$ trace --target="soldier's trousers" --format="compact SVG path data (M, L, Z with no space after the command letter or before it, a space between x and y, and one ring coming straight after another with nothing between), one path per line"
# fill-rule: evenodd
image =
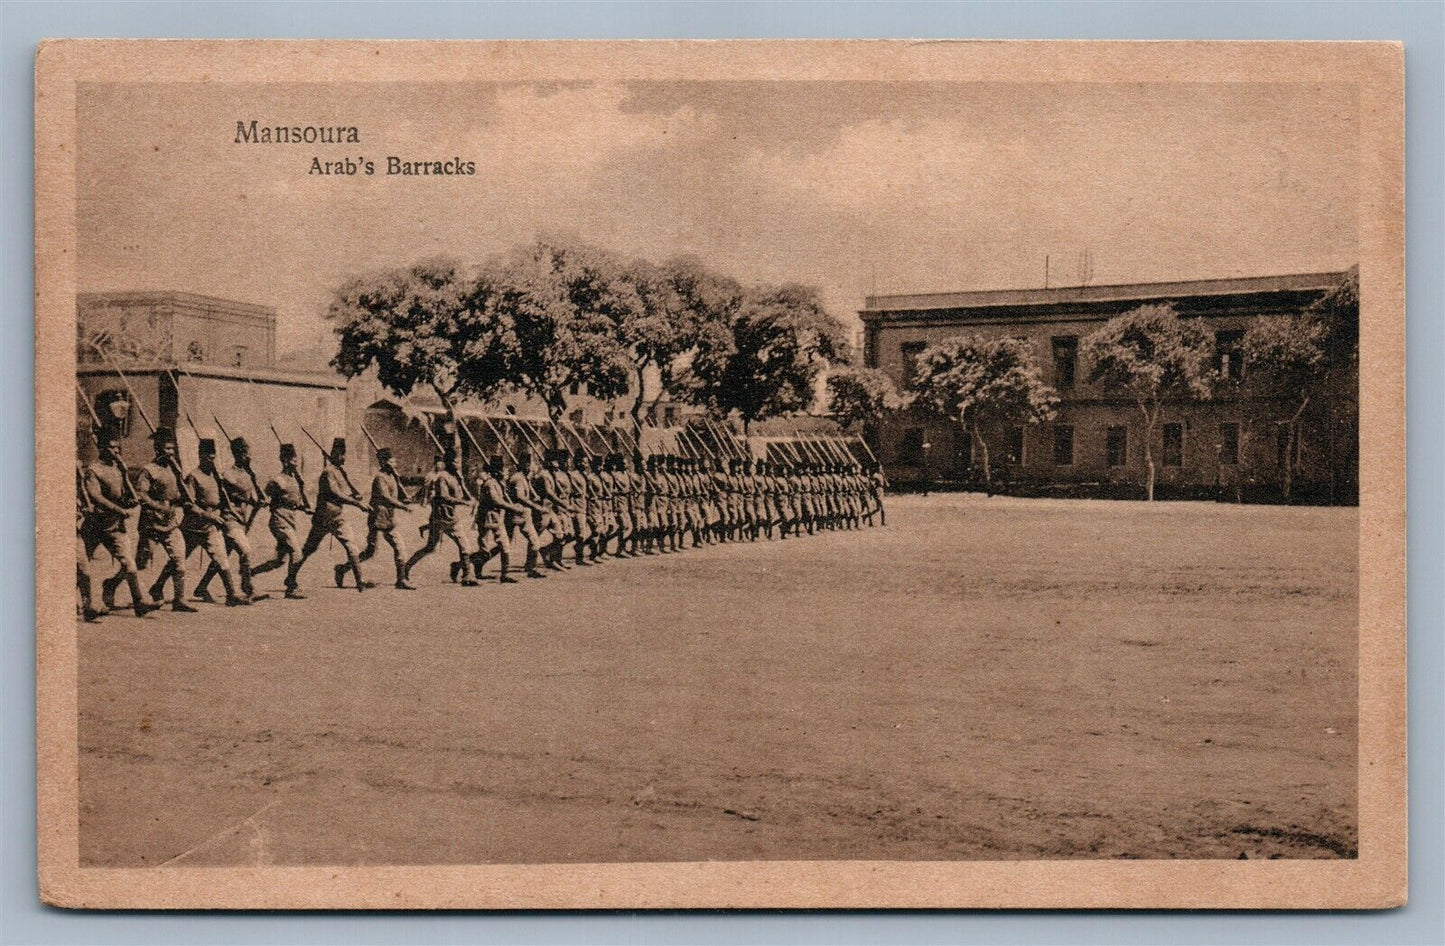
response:
M237 569L241 591L248 596L253 592L252 578L253 574L251 549L245 524L228 517L222 529L227 552L236 554L237 560ZM207 593L211 580L219 574L221 570L213 560L204 573L196 589L198 594Z
M203 549L210 562L208 573L213 569L219 573L228 598L238 597L238 584L227 555L227 538L223 527L216 525L209 525L202 528L182 529L181 533L184 539L184 557L188 555L197 548ZM157 587L163 586L163 578L157 580ZM177 582L177 594L180 595L180 582Z
M144 570L151 560L155 548L159 547L166 558L165 566L150 587L151 597L158 600L163 596L165 584L168 580L173 582L173 601L183 601L185 590L187 549L180 528L158 529L143 528L140 533L136 559L137 569Z
M374 556L378 548L378 540L384 540L391 549L397 581L401 581L405 576L406 550L401 536L395 527L384 529L373 526L368 531L366 546L357 558L357 562L365 562Z

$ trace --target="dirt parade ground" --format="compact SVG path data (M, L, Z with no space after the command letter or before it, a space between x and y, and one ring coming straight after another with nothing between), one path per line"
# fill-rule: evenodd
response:
M258 583L274 598L245 609L203 606L200 614L115 615L79 628L80 844L84 865L387 864L802 859L1228 858L1353 856L1356 849L1356 509L1037 500L937 495L890 498L888 527L618 561L508 586L459 587L446 581L447 556L438 553L416 571L417 592L393 590L386 554L367 564L379 587L363 594L331 584L339 549L323 548L302 574L308 601L279 601L277 572Z

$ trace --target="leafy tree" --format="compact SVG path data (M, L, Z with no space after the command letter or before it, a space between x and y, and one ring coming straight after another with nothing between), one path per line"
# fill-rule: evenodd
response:
M923 350L919 358L915 384L916 396L947 418L961 423L982 454L985 485L992 490L990 454L985 432L999 427L1029 424L1050 420L1056 413L1058 398L1056 392L1042 380L1042 373L1032 359L1026 342L1012 338L987 338L975 335L952 338Z
M560 419L567 407L567 392L584 384L592 396L606 400L626 394L633 373L631 360L617 333L618 310L639 305L634 289L618 277L616 263L608 256L583 248L566 247L554 242L539 241L516 252L498 275L498 305L514 325L519 348L514 379L518 386L542 399L553 419Z
M826 380L829 409L837 423L844 428L876 422L885 412L905 407L908 400L897 391L891 377L885 372L878 369L848 365L829 370Z
M815 289L794 284L748 291L730 320L724 324L710 325L699 333L698 344L681 386L692 398L725 416L736 410L747 433L753 422L806 409L814 400L816 383L825 366L847 362L851 352L843 326L823 308Z
M1167 401L1208 397L1211 377L1208 365L1211 349L1210 340L1197 324L1181 320L1171 304L1148 304L1114 317L1084 340L1083 351L1090 366L1089 381L1101 385L1107 393L1132 399L1144 420L1143 442L1147 474L1146 495L1151 502L1154 497L1156 470L1153 454L1153 436L1162 408Z
M1283 402L1289 405L1287 417L1277 420L1286 428L1285 460L1280 469L1280 484L1285 502L1290 499L1300 448L1300 432L1302 420L1325 370L1324 344L1328 331L1324 322L1312 314L1292 316L1259 316L1253 320L1243 339L1245 391L1267 404Z
M646 407L644 378L649 369L656 370L660 384L660 396L683 401L690 395L686 377L686 363L706 340L721 337L742 303L742 289L735 281L711 272L693 257L680 257L658 266L640 260L633 263L626 276L636 288L642 307L619 311L618 337L630 353L636 373L637 394L631 413L637 421Z
M380 384L401 399L421 387L436 394L453 425L453 449L461 456L454 406L464 398L489 402L508 386L518 354L518 338L508 314L497 305L498 287L489 275L466 273L455 260L439 259L353 278L336 290L327 312L340 344L330 364L348 379L374 369Z
M1332 499L1338 499L1340 486L1352 491L1358 487L1359 409L1359 269L1357 265L1346 273L1340 282L1311 306L1309 313L1320 319L1324 328L1321 346L1324 355L1323 374L1315 385L1321 394L1313 402L1313 424L1320 428L1331 479Z

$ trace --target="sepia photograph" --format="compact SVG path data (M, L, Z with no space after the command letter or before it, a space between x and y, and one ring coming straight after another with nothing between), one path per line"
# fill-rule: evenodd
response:
M60 906L1392 906L1404 892L1403 307L1399 47L1382 44L1118 44L684 43L65 43L42 47L37 76L37 319L42 891ZM66 494L75 499L75 588L60 574Z

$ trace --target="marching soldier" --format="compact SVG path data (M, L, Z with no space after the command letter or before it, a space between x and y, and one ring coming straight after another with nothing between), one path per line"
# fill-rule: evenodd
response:
M368 533L365 547L357 559L358 563L366 562L377 552L379 539L383 539L392 550L395 578L394 586L401 590L415 590L415 586L409 583L406 572L407 557L403 540L397 527L396 512L409 507L410 502L393 462L392 451L384 446L376 451L379 468L372 482L369 500L371 511L368 517ZM347 565L343 563L334 567L334 577L336 586L342 588Z
M472 557L475 576L479 579L486 563L493 557L499 557L499 583L516 583L517 579L509 575L510 551L507 530L507 519L511 516L529 516L530 512L527 507L509 499L502 481L506 473L502 457L493 457L485 465L475 481L476 515L479 548ZM531 545L528 550L535 555Z
M138 469L135 488L141 508L138 525L139 538L136 559L137 569L144 570L148 564L154 547L159 546L167 559L164 567L149 588L149 600L158 606L162 602L167 581L172 583L172 610L185 613L197 610L185 602L185 582L187 551L181 532L181 527L190 500L180 470L174 433L168 428L158 428L152 435L154 459ZM105 586L107 604L112 600L115 577Z
M229 443L234 463L220 478L220 486L224 494L223 512L225 520L223 531L227 550L236 554L241 593L253 600L265 600L269 595L256 595L253 584L252 555L248 537L248 530L263 502L261 488L252 469L248 442L242 437L235 437ZM214 561L206 570L196 589L194 599L211 603L209 588L211 580L220 573Z
M218 569L226 595L225 604L229 606L250 605L250 597L241 592L227 556L224 528L227 518L237 513L231 508L221 485L221 477L215 465L216 447L214 440L202 437L198 445L198 467L186 476L185 483L191 500L181 521L181 533L184 540L184 556L188 555L198 547L203 549L214 567ZM179 576L177 582L177 597L181 596Z
M90 557L87 553L84 537L85 519L91 508L86 492L84 468L77 458L76 467L77 509L76 514L77 542L77 587L80 599L81 614L84 621L91 623L98 622L103 613L94 606Z
M431 509L427 542L404 564L403 575L408 582L411 571L419 562L438 548L443 537L450 538L456 547L458 554L455 573L463 586L473 587L477 584L472 572L472 549L469 537L462 527L457 507L463 505L471 500L456 470L455 457L449 452L438 457L437 469L427 477L425 488Z
M121 457L120 441L114 433L101 433L97 443L98 459L87 467L84 478L85 496L89 510L81 527L81 540L87 561L92 560L97 549L104 547L118 568L116 575L103 584L103 599L107 609L113 606L114 589L123 581L129 588L136 617L143 617L159 607L141 594L137 566L126 537L126 526L130 512L139 502L136 490L132 485Z
M538 562L544 543L536 528L536 521L548 515L548 510L535 496L532 486L532 480L538 472L538 465L534 455L525 453L520 458L519 467L508 476L506 483L506 495L513 507L507 510L506 517L509 544L514 543L519 532L526 543L525 572L530 578L542 578L546 575L538 569Z
M328 536L333 536L342 547L346 557L346 564L353 573L359 592L374 587L373 583L365 581L360 570L355 542L344 516L345 507L351 506L370 514L370 507L364 503L345 473L346 445L344 438L334 438L329 456L324 463L318 483L314 511L309 532L293 568L297 572Z
M269 529L275 541L275 553L272 559L253 568L253 576L286 565L285 598L302 601L305 597L299 590L298 576L302 561L298 513L312 514L313 510L307 497L298 464L297 452L293 444L281 443L279 447L280 472L265 485L264 492L269 502Z
M549 451L545 454L542 466L535 471L532 477L532 485L539 503L543 510L537 528L539 536L550 536L551 540L543 545L541 552L542 564L553 571L566 571L567 567L562 560L562 546L569 536L572 507L563 496L563 478L559 479L555 474L557 463L555 452Z

